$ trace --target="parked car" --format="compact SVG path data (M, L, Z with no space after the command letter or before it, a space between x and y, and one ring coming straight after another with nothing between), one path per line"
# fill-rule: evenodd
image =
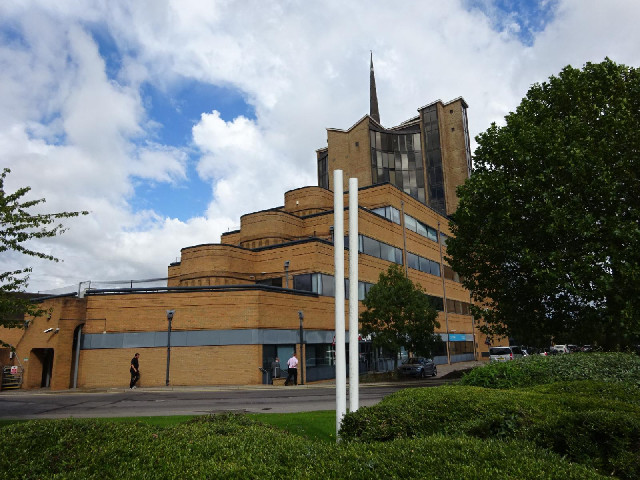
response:
M400 376L414 376L423 378L427 376L437 376L437 368L432 359L427 359L423 357L413 357L415 358L410 358L397 368L397 371Z
M555 345L551 347L551 350L555 351L557 353L561 354L570 353L570 351L567 345Z
M580 347L576 345L568 344L567 347L570 353L574 353L582 351Z
M522 351L520 347L512 346L500 346L496 347L491 347L489 350L489 354L490 362L508 361L523 357Z

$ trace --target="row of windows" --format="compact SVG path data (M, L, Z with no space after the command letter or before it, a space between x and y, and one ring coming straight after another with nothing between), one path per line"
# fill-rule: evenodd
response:
M317 293L318 295L335 297L335 281L334 276L320 273L309 273L309 274L294 275L294 289ZM358 282L358 300L363 301L373 284L365 282ZM349 300L349 279L345 279L345 298Z
M379 207L371 210L374 213L381 216L394 223L399 225L401 224L400 217L400 211L394 207L390 206Z
M370 130L371 148L383 151L407 152L412 151L421 151L420 133L399 134L380 132Z
M462 302L457 300L447 299L447 312L459 314L464 315L471 315L470 304L466 302Z
M473 342L469 341L465 341L463 342L449 342L450 355L474 354Z
M449 341L450 356L451 355L474 354L472 341ZM447 345L445 341L437 343L435 347L433 352L433 356L447 356Z
M369 255L401 265L403 264L402 255L402 251L401 249L364 235L358 235L358 252ZM345 236L344 243L346 248L349 244L348 236Z
M425 273L437 276L440 276L440 264L436 261L425 258L409 252L407 252L407 263L409 268L415 269Z
M435 242L438 242L437 230L423 223L409 215L405 214L404 216L405 226L408 229ZM401 224L400 219L402 214L395 207L389 206L374 208L372 212L384 217L388 220L399 225ZM442 238L447 236L441 233Z
M306 291L315 293L319 295L333 297L335 296L335 281L334 276L321 273L307 273L293 276L293 289ZM447 312L465 315L471 315L470 304L456 300L447 299ZM363 301L373 285L372 283L358 281L358 300ZM444 311L444 303L442 297L425 294L432 306L438 311ZM349 279L345 279L345 298L349 300Z
M405 214L405 227L409 230L413 231L435 242L438 242L437 230L421 222L410 216Z

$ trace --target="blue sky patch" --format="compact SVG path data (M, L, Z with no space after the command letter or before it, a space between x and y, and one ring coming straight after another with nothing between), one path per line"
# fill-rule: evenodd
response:
M558 0L463 0L466 10L480 10L489 18L493 29L500 32L510 30L510 26L515 22L519 27L519 31L515 34L522 44L529 46L533 45L536 34L543 31L547 25L554 17Z
M160 183L139 178L135 182L135 195L129 200L133 211L152 209L159 215L184 221L196 216L203 216L205 212L212 195L212 183L202 181L197 174L196 167L199 153L192 148L192 128L200 121L202 113L210 113L214 110L219 110L222 120L231 121L240 115L255 120L255 110L247 101L242 91L230 87L210 84L188 78L175 78L172 82L159 85L149 82L143 83L140 88L140 94L148 119L154 122L155 130L148 132L151 138L136 139L135 143L142 146L147 139L162 145L174 147L189 152L187 167L187 179L174 184ZM94 27L92 33L105 64L106 74L110 80L117 81L122 65L122 53L106 28ZM124 54L135 57L135 52L124 52Z

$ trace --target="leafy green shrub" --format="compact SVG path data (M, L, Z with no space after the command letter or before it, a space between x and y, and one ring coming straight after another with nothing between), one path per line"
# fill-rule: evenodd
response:
M574 461L583 462L605 473L615 470L621 478L634 478L640 466L640 409L637 404L586 395L576 395L577 387L570 393L562 394L539 393L522 389L509 391L474 387L448 386L435 388L408 389L392 394L373 407L365 407L344 417L340 434L343 440L368 443L404 438L428 437L435 434L456 435L470 435L481 438L528 440ZM609 448L600 449L600 437L609 441ZM564 429L564 436L556 438L555 431ZM596 412L604 411L608 412L608 416L599 416ZM600 452L586 456L579 452ZM551 441L561 437L562 441Z
M625 479L640 479L640 415L627 415L623 412L604 410L574 411L549 416L546 420L535 425L530 430L531 438L536 444L545 446L557 453L566 456L572 460Z
M547 394L554 394L577 395L601 399L607 401L617 401L629 403L640 406L640 386L626 382L611 382L588 380L579 380L575 381L559 382L549 384L538 385L527 389L532 392Z
M593 479L603 478L593 471L523 442L475 439L470 437L445 437L437 435L418 439L405 439L375 444L314 442L252 421L244 416L226 416L203 417L187 423L166 427L160 427L142 423L120 423L91 420L55 420L27 422L0 428L0 434L6 439L4 455L0 456L0 470L5 478L27 479L48 478L83 479L172 479L177 478L318 479L426 478L443 479L475 478L495 480L497 474L502 478L536 479L541 478Z
M576 353L571 354L548 356L534 355L514 361L506 362L496 362L474 369L463 377L460 383L464 385L477 386L488 388L516 388L551 383L559 381L584 380L594 380L610 382L626 382L640 386L640 356L628 353Z

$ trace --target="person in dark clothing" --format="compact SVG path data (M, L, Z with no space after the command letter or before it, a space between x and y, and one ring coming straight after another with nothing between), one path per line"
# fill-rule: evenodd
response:
M136 389L135 383L139 380L140 376L139 365L139 358L140 354L136 353L134 357L132 358L130 366L130 372L131 376L130 385L130 389Z

